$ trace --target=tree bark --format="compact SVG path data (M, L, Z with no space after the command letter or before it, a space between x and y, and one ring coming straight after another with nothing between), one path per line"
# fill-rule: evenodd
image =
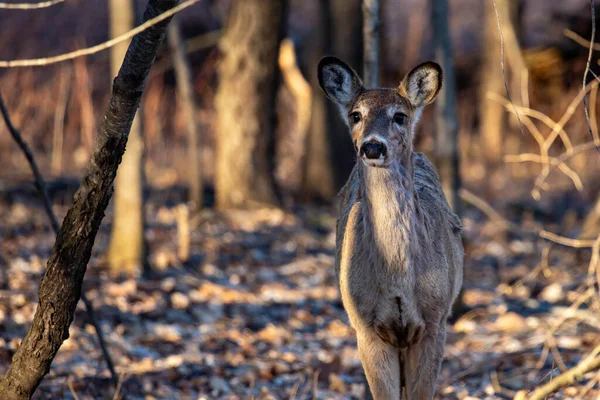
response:
M379 47L380 25L380 7L379 0L363 0L362 8L363 14L363 41L364 45L363 64L364 83L366 87L378 87L379 63Z
M51 363L63 342L69 335L69 329L81 292L82 282L91 253L94 241L112 193L113 182L127 143L128 135L143 92L148 74L156 56L160 44L165 37L169 18L134 37L120 72L115 80L107 111L103 119L94 154L89 162L85 176L74 198L74 203L66 216L60 229L39 290L39 303L31 326L13 358L11 366L0 383L0 398L4 400L30 399L43 378L48 373ZM177 0L150 0L144 15L145 21L177 5Z
M435 105L436 121L435 161L445 195L452 209L456 214L460 215L460 201L458 193L461 186L459 164L458 129L458 122L456 106L456 86L451 37L449 25L449 7L448 0L431 0L431 19L434 32L433 36L435 41L434 45L436 61L441 65L443 72L443 85Z
M193 86L193 82L188 64L186 58L184 46L180 36L179 25L175 16L169 27L168 34L168 42L171 50L177 85L177 88L186 123L186 127L188 136L188 173L189 199L192 203L192 210L198 210L202 208L203 200L203 189L199 156L200 149L198 145L198 131L195 119L197 106L194 99Z
M354 165L355 153L345 124L341 119L335 105L326 99L319 85L316 68L320 58L326 55L333 54L347 62L360 73L362 69L362 17L360 0L320 0L320 20L310 42L314 44L314 50L308 59L308 77L313 93L310 130L307 137L306 152L303 163L303 174L300 197L305 201L316 200L328 202L332 200L346 181Z
M274 181L274 131L275 99L278 77L278 51L283 32L285 9L285 0L234 0L225 32L219 46L223 55L219 69L219 85L215 101L217 113L217 162L215 180L216 200L218 208L250 208L275 206L279 204Z
M114 214L108 258L109 266L114 273L131 275L137 273L143 268L147 266L147 253L144 232L145 221L143 206L143 158L144 146L140 120L137 116L133 122L129 135L128 146L117 175L115 183ZM135 19L134 4L132 0L110 0L110 31L111 37L115 37L132 29ZM125 56L129 43L125 41L114 46L111 50L111 76L116 76Z
M492 0L484 2L484 32L482 44L482 59L480 78L480 98L479 102L480 128L480 141L484 155L489 162L496 164L500 162L503 152L503 133L505 126L505 113L502 105L487 98L489 92L504 95L505 91L503 80L501 62L502 64L500 37L497 26L496 14ZM504 10L508 10L507 4L508 0L495 0L501 17Z

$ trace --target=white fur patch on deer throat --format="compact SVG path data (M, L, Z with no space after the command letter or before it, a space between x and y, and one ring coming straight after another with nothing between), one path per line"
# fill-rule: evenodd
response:
M372 159L366 158L364 155L362 158L363 163L367 166L372 167L383 167L385 162L385 158L382 154L378 159Z

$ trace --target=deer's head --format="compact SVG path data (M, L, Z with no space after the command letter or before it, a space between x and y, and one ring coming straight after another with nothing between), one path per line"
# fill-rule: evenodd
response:
M393 161L412 149L412 142L415 128L424 107L435 99L442 85L442 71L439 65L433 62L424 62L408 73L396 89L380 88L367 90L354 70L336 57L324 57L320 62L318 68L318 76L320 84L327 97L336 103L344 120L350 129L352 140L359 157L367 166L378 167L387 167Z

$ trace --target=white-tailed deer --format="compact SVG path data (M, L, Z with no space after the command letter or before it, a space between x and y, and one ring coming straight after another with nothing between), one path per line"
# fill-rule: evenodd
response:
M395 89L366 89L355 72L343 62L333 57L325 57L319 62L318 73L320 84L327 97L336 103L349 128L358 159L349 179L341 192L341 206L336 238L336 269L343 303L351 324L356 331L359 354L372 395L377 400L401 399L401 393L410 400L429 400L433 398L445 347L447 319L462 284L464 250L462 246L460 220L449 208L434 168L424 155L413 151L413 135L423 108L434 100L442 84L442 70L436 63L426 62L413 69Z

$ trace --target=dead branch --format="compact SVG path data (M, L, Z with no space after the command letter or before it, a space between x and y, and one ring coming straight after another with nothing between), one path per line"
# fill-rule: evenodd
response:
M582 87L584 92L583 102L584 110L589 131L592 140L595 140L590 118L589 112L589 108L587 102L587 96L585 92L585 89L587 85L587 78L590 71L590 65L593 52L596 28L595 13L595 0L590 0L592 28L590 44L588 54L585 71L584 71ZM600 153L600 145L597 148Z
M36 3L3 3L5 2L0 3L0 9L24 10L28 10L45 8L64 2L64 0L51 0L47 1L44 1Z
M568 120L566 120L562 124L563 118L561 118L561 122L557 123L545 114L536 110L525 107L511 105L509 101L494 93L489 93L488 97L492 100L503 103L507 110L514 113L515 109L523 115L536 119L543 123L549 128L553 129L552 135L554 135L554 130L560 137L567 150L573 147L571 141L564 128L564 126ZM539 144L538 138L534 137ZM555 137L551 141L553 144Z
M112 47L117 44L127 40L140 33L170 18L177 13L191 6L201 0L187 0L179 5L145 22L141 25L119 36L100 44L87 48L78 50L60 55L44 58L0 61L0 68L30 67L35 66L43 66L57 63L88 55L94 54Z
M493 5L496 16L497 23L497 27L499 34L500 38L501 50L501 65L502 75L504 83L506 93L509 101L513 106L515 115L516 115L520 126L521 134L523 134L523 126L518 112L513 102L508 85L506 77L505 64L505 49L504 36L503 31L501 26L500 17L497 6L496 0L492 0Z
M15 355L11 365L0 384L0 398L8 400L19 399L30 399L44 377L48 373L52 362L62 344L69 337L69 330L81 292L83 279L95 239L111 196L118 166L125 151L128 135L146 83L148 74L166 34L168 17L133 38L119 73L115 79L111 96L101 127L94 153L88 165L86 174L74 197L74 204L68 212L60 229L39 290L39 303L31 326ZM144 20L149 21L177 5L177 0L150 0L144 14Z
M593 44L588 40L579 35L573 31L567 28L566 28L564 29L563 30L563 35L581 45L587 48L591 45L594 50L599 51L600 49L600 44L594 43L596 44Z
M569 238L557 235L551 232L544 230L540 230L539 236L543 238L562 245L575 248L590 248L594 246L594 241L590 240L582 240Z
M596 141L589 142L576 146L571 150L564 153L552 161L547 169L543 170L537 178L533 189L532 190L532 195L535 199L539 199L541 195L541 191L545 182L545 181L550 174L560 163L565 161L580 153L600 146L600 140Z
M536 154L528 153L521 153L523 154L511 155L506 155L503 160L507 163L515 163L532 162L541 164L545 164L549 161L553 161L556 160L552 157L548 157L548 160L546 160L541 156ZM584 187L583 183L580 176L574 170L564 163L560 163L558 167L564 174L572 180L574 185L578 191L583 191Z
M527 398L527 400L543 400L549 395L562 387L566 386L575 382L587 373L596 369L600 368L600 356L597 355L600 353L600 346L597 346L589 355L576 366L555 377L550 381L534 390Z
M0 94L0 110L6 124L14 139L26 157L35 178L34 183L42 199L45 210L55 234L58 235L59 229L59 223L52 209L52 205L47 192L46 183L40 172L34 157L29 147L22 137L20 133L13 125L1 93ZM95 330L100 347L110 373L113 384L117 385L118 379L114 366L114 363L109 352L100 327L97 321L91 301L87 297L84 291L81 291L81 298L85 305L91 323Z

